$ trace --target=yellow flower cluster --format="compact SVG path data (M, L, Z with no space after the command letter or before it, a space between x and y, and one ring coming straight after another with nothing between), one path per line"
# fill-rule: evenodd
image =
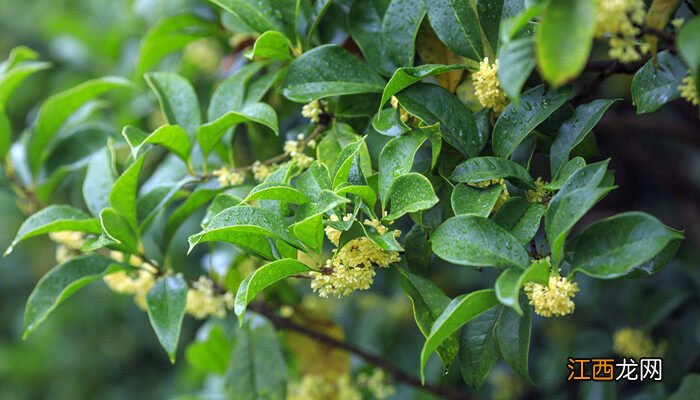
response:
M299 168L304 169L311 165L314 159L304 153L305 146L301 143L304 137L301 134L297 136L297 140L288 140L286 141L283 149L284 153L289 155L291 157L292 161L296 163Z
M222 294L215 293L213 281L201 275L199 280L192 285L187 294L186 312L194 317L198 319L204 319L210 316L221 318L225 318L227 310L233 309L234 298L233 294L229 292Z
M466 184L473 187L484 188L489 187L493 185L500 184L502 188L501 194L499 198L494 206L494 211L498 211L504 203L510 199L510 195L506 186L505 179L501 178L502 179L494 179L477 182L471 182Z
M596 37L600 38L609 37L609 44L610 48L609 53L610 57L625 63L636 61L641 59L641 55L649 51L649 47L647 43L638 43L637 38L641 32L639 26L644 25L645 13L645 5L643 0L597 0L596 25Z
M545 204L550 200L550 195L548 190L544 186L548 183L539 176L535 182L537 189L535 190L527 190L527 196L530 201Z
M311 272L312 281L310 287L322 297L337 296L335 297L347 296L357 290L368 290L376 273L375 266L386 267L401 260L398 252L384 250L367 237L360 237L350 241L338 251L334 257L327 260L325 265L321 272ZM327 225L325 232L330 242L337 246L340 238L341 232ZM372 226L379 232L387 233L388 229L376 220L366 220L365 224ZM351 213L342 218L348 222L352 217ZM402 233L396 229L393 234L397 237ZM338 216L331 216L331 221L338 221Z
M82 232L66 231L61 231L57 232L48 233L51 240L59 244L56 249L55 256L56 262L62 263L75 256L80 254L80 250L85 241L85 236Z
M696 84L695 79L691 76L687 76L682 80L682 84L678 87L681 97L696 106L700 104L700 97L698 93Z
M646 357L658 357L662 356L666 347L662 345L656 346L650 337L641 330L627 327L615 332L613 336L613 348L614 352L625 357L639 358Z
M309 103L303 106L302 111L302 116L310 120L314 123L319 123L321 115L326 112L327 103L323 100L314 100Z
M255 161L252 165L252 172L255 180L262 182L274 171L274 167L269 166L264 164L259 161Z
M363 373L358 374L357 379L358 386L366 388L372 395L376 399L385 399L392 396L395 392L395 386L388 384L386 375L383 370L376 368L371 374Z
M471 75L475 91L475 94L482 106L492 109L497 112L503 111L508 103L504 92L500 86L498 79L497 73L500 61L496 60L494 64L490 64L488 57L479 63L479 70L475 72Z
M103 280L111 290L117 293L129 295L133 295L136 303L141 309L146 309L146 296L155 283L155 269L136 255L131 255L129 259L129 264L139 269L132 271L119 271L106 275ZM118 262L124 262L125 258L123 253L112 251L109 257Z
M244 176L238 172L230 170L226 167L222 167L212 172L214 176L216 176L221 187L235 186L244 183Z
M287 400L363 400L363 390L371 395L374 399L382 400L391 397L396 391L394 386L387 383L386 375L382 369L375 369L371 374L367 373L360 373L354 381L349 374L344 374L340 375L335 379L322 375L314 374L308 374L303 376L300 381L290 384L288 392Z
M551 275L546 286L538 283L530 282L526 283L524 290L530 300L529 304L533 306L536 313L544 317L561 316L573 313L575 305L572 299L579 290L577 284L570 281L565 277Z

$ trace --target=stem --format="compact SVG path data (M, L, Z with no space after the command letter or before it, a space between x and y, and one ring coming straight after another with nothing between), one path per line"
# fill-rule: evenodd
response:
M458 400L471 400L472 397L458 390L436 385L428 384L423 385L419 378L402 370L388 360L365 351L356 347L348 342L342 341L313 330L307 326L300 325L290 319L279 316L259 303L251 303L248 308L257 312L263 315L270 320L277 329L294 331L317 341L327 346L342 350L355 355L361 358L366 362L382 369L390 375L397 381L414 387L447 399Z

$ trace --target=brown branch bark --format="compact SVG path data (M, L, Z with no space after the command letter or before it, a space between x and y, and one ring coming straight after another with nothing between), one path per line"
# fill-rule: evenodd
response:
M248 308L257 312L263 315L270 320L277 329L293 331L306 336L327 346L339 349L355 355L361 358L368 363L382 369L391 376L394 380L414 387L444 398L454 400L471 400L472 397L460 391L453 389L437 385L427 384L423 385L418 377L408 373L396 366L388 360L360 349L349 343L326 335L322 333L315 331L307 326L300 325L290 319L279 316L259 303L251 303Z

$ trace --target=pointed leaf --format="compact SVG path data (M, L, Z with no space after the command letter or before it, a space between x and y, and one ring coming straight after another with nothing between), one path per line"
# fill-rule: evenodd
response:
M435 193L431 182L424 176L418 173L412 172L405 175L400 176L394 180L390 187L387 199L389 204L390 212L384 219L389 221L397 219L407 213L412 213L428 209L437 204L439 200Z
M197 131L197 139L205 155L209 154L221 139L227 130L243 122L254 122L265 126L272 130L277 136L279 133L277 119L277 115L273 108L265 103L253 103L243 108L240 112L236 111L230 111L214 121L201 125Z
M495 185L484 188L480 188L469 186L465 184L458 184L453 190L451 198L451 204L455 215L467 214L471 214L485 217L489 216L500 196L502 191L501 185Z
M167 122L172 125L180 125L188 134L193 135L197 128L201 123L201 117L198 99L193 87L189 81L183 77L177 74L168 72L155 72L145 74L144 78L155 94L158 100L162 112Z
M458 165L450 176L450 180L462 183L474 183L488 180L505 178L520 187L532 189L536 188L534 181L527 170L520 165L504 158L496 157L479 157L472 158Z
M426 2L430 24L439 38L443 42L456 53L476 61L482 61L484 52L479 22L475 11L470 2L449 0L430 0L432 1Z
M158 279L149 292L146 299L148 315L152 326L162 346L169 356L172 363L175 363L175 357L180 336L181 327L186 308L188 287L184 278L180 274L172 276L166 276Z

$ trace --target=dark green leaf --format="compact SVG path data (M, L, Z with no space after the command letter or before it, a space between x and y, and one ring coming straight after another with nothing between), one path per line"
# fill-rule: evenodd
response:
M182 126L188 134L193 135L197 128L201 123L201 118L198 100L194 89L188 80L178 74L167 72L154 72L145 74L144 78L155 94L160 105L162 113L169 124Z
M378 184L379 194L382 204L383 209L388 201L387 195L394 180L398 177L410 172L413 165L415 154L428 137L423 130L414 130L404 135L398 136L390 140L383 148L380 154L378 162Z
M230 75L219 84L212 95L207 112L207 117L210 122L218 119L231 111L239 111L246 105L246 89L250 87L249 82L254 75L268 64L265 62L254 62L243 67ZM253 103L259 100L254 100Z
M698 41L700 38L700 17L696 16L683 24L682 28L677 38L676 44L677 44L679 53L688 67L691 74L695 79L696 86L700 86L700 81L698 80L700 73L700 49L697 45Z
M545 210L545 206L538 203L533 203L522 197L512 197L494 214L493 221L497 224L511 233L516 238L519 243L524 244L530 242L537 232L540 226L540 222Z
M503 158L495 157L479 157L472 158L458 165L448 179L456 182L465 183L474 183L488 180L505 178L520 187L534 189L536 188L534 181L526 169L514 162Z
M497 345L503 358L508 365L530 383L532 383L528 370L528 364L530 343L532 324L532 313L529 305L525 304L520 306L524 309L524 314L521 316L512 309L508 308L504 308L500 314L495 328Z
M655 111L665 104L680 97L680 93L678 89L687 73L687 68L680 59L669 51L661 51L656 57L649 60L643 67L638 70L634 76L631 87L632 99L638 114L649 113Z
M453 190L451 198L451 204L455 215L466 214L471 214L485 217L489 216L500 196L502 191L501 185L495 185L485 188L480 188L474 187L464 184L458 184Z
M147 308L149 319L162 346L169 356L170 360L174 363L187 301L187 294L188 290L187 283L180 274L172 276L166 276L158 279L147 295Z
M341 184L347 182L351 168L361 148L365 143L363 138L362 138L342 148L337 158L334 166L334 170L332 174L333 178L333 188L337 188Z
M420 25L426 13L425 3L421 0L392 0L385 13L382 25L382 32L384 39L384 45L387 56L395 64L400 67L412 67L415 54L415 39Z
M380 134L393 137L401 135L411 130L401 119L399 110L392 108L385 108L377 112L372 119L372 127Z
M397 219L405 214L428 209L435 205L439 201L429 180L424 176L418 173L412 172L405 175L402 175L392 181L387 197L387 202L391 211L384 218L389 221Z
M496 295L500 302L516 311L520 315L524 315L519 303L520 289L528 282L534 282L545 285L547 284L550 274L549 268L550 262L542 260L533 262L531 266L524 271L518 269L510 268L503 271L496 281L495 286Z
M479 22L476 14L470 2L447 0L432 0L426 3L428 16L430 24L440 40L456 53L476 61L482 61L484 52Z
M415 67L403 67L396 70L385 87L382 95L382 99L380 103L380 108L393 96L405 88L428 77L455 70L468 68L462 64L449 65L435 64L425 64Z
M500 47L498 56L499 62L498 75L499 83L508 97L512 99L519 104L520 96L522 88L528 78L536 65L534 41L532 38L522 38L505 43Z
M277 119L277 114L271 106L265 103L253 103L246 106L240 111L231 111L211 122L202 125L198 128L196 136L204 154L207 156L221 139L227 130L243 122L254 122L265 126L272 130L277 136L279 133Z
M173 236L177 230L185 221L189 217L198 209L212 200L215 196L221 192L221 189L216 189L202 188L191 193L179 207L172 212L168 218L164 229L163 238L164 247L167 248Z
M397 67L389 58L385 46L385 38L382 31L382 22L386 8L386 1L374 0L356 0L352 2L348 16L348 20L353 22L348 24L349 33L362 52L369 65L374 68L383 75L390 75ZM405 32L402 32L402 36L405 36Z
M520 243L508 232L487 218L471 215L459 215L449 219L439 226L431 238L433 252L441 258L456 264L469 266L484 267L488 266L506 268L510 267L525 268L530 264L528 255Z
M499 315L503 307L499 306L488 310L473 319L462 328L460 335L459 350L460 368L462 376L465 382L477 390L481 387L486 377L498 360L499 354L495 338L495 326Z

